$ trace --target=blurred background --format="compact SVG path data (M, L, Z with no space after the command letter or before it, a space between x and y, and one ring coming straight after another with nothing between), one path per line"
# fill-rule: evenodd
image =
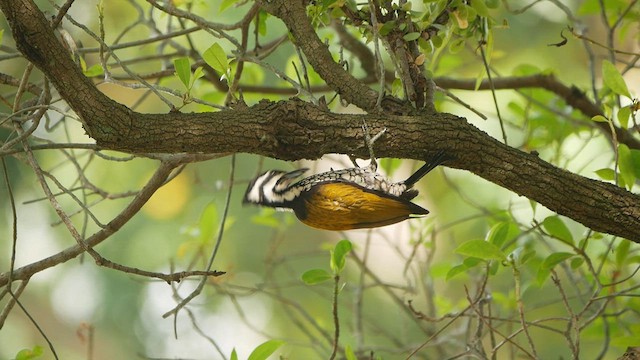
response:
M130 267L161 272L203 269L215 247L231 191L224 228L212 268L227 274L207 279L204 291L175 315L162 317L193 291L201 278L195 277L172 284L101 267L85 255L34 275L19 300L52 343L61 359L229 359L234 348L242 360L267 339L284 340L277 354L288 359L329 358L333 340L332 281L310 286L299 279L307 269L329 269L330 250L338 240L349 239L354 246L340 279L339 314L341 329L339 358L347 346L363 358L404 359L416 349L415 359L482 358L470 343L477 332L493 333L479 338L488 353L498 343L495 359L512 359L530 344L520 329L521 314L530 322L529 334L541 359L569 359L573 350L562 332L568 331L571 314L580 314L579 350L582 358L617 359L627 346L640 346L638 283L638 247L625 240L594 233L568 219L559 217L583 256L539 226L554 214L541 206L467 172L440 167L417 184L421 195L414 201L432 212L429 216L378 229L337 233L307 228L291 214L240 204L249 181L263 170L309 167L311 173L352 166L347 156L329 154L319 160L290 163L243 153L190 164L177 173L122 229L95 248L104 258ZM495 77L553 73L564 85L574 85L591 96L592 83L600 84L599 63L606 51L570 35L569 25L602 42L606 36L598 1L548 1L485 1L492 19L490 62ZM595 171L612 167L614 153L607 138L587 119L549 92L538 89L496 91L497 101L511 146L540 153L541 158L586 177L599 178ZM153 174L159 161L115 152L74 149L36 151L40 166L64 187L73 191L102 225L118 214ZM76 244L50 205L22 152L3 153L16 206L18 239L15 251L15 268L28 265ZM190 97L203 101L184 104L179 95L187 91L170 66L191 47L201 53L217 42L230 57L235 46L206 32L198 30L186 35L114 51L132 73L144 75L169 71L169 75L145 78L150 84L175 91L163 94L185 112L217 111L207 104L223 105L227 94L202 77L190 90ZM103 9L105 44L126 44L195 26L161 12L144 1L76 1L68 14L95 34L99 33L99 7ZM104 81L95 38L65 19L63 27L77 45L86 70L105 94L139 112L168 112L166 104L126 74L111 57L116 81ZM487 74L473 38L452 47L456 35L428 53L426 67L433 76L475 80ZM489 120L484 120L442 93L437 93L437 109L461 116L499 140L502 136L491 91L450 90ZM271 65L296 80L301 59L287 38L260 64L246 63L241 84L292 90L263 64ZM42 346L44 359L53 358L45 340L22 310L14 307L0 332L0 359L14 359L20 350ZM93 143L62 100L53 102L45 120L33 134L32 143ZM505 253L530 254L516 273L507 263L475 261L454 252L465 241L499 236ZM183 1L172 3L212 22L229 24L241 20L253 3L240 1ZM6 184L0 187L0 270L8 272L12 250L13 217ZM6 19L2 17L1 71L20 79L26 62L17 54ZM64 194L56 197L85 237L100 229L72 197ZM403 180L422 164L408 160L381 159L382 171L395 181ZM287 34L281 21L263 13L258 22L260 40L264 45ZM638 24L626 19L616 33L615 46L638 53ZM565 252L572 255L555 270L568 300L566 304L543 264L550 254ZM295 94L243 91L244 100L250 105L262 99L285 99ZM325 27L318 31L337 58L340 50L333 28ZM479 291L484 300L477 307L491 322L479 323L477 313L466 308ZM623 74L633 94L639 91L637 65ZM355 76L364 74L357 59L345 51L344 59ZM330 104L331 111L347 113L361 111L335 101ZM630 1L611 1L610 15L631 5ZM435 3L412 2L415 13L426 13ZM49 1L36 2L49 16L58 12ZM4 126L0 130L3 142L15 135ZM623 289L631 289L617 298L600 297ZM594 284L608 284L626 278L625 283L599 289ZM310 69L310 85L324 84ZM5 100L16 89L1 84ZM561 33L570 39L564 47L547 46L562 41ZM30 80L41 84L43 76L35 71ZM12 110L6 103L1 105L4 119ZM324 11L332 2L313 4ZM628 249L622 256L614 251L622 245ZM225 32L239 39L240 29ZM93 183L102 193L81 186ZM356 28L346 27L355 37L361 37ZM390 59L385 55L387 70L393 71ZM331 99L333 92L317 93Z

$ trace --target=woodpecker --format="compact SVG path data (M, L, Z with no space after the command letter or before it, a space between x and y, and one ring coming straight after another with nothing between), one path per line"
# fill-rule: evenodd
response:
M333 170L304 178L294 183L296 179L309 170L304 168L288 172L277 170L271 170L261 174L250 183L245 193L243 202L276 208L282 210L292 210L300 221L314 228L337 231L364 228L373 228L393 224L414 217L425 216L430 211L410 201L419 194L413 185L437 166L450 159L443 151L439 151L433 158L404 181L394 182L377 172L377 165L373 156L370 166L364 167L357 167L339 170Z

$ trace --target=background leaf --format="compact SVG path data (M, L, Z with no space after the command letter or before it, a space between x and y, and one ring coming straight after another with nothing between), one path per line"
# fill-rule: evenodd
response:
M322 269L312 269L307 271L302 274L301 278L304 283L308 285L314 285L332 279L332 275L326 271Z
M609 87L614 93L625 96L631 99L631 96L627 86L622 76L618 70L611 62L607 60L603 60L602 65L602 71L603 81L607 87Z
M281 346L284 344L284 341L278 340L268 340L255 348L251 354L249 355L248 360L265 360L277 350Z
M189 58L183 57L174 60L174 66L176 74L183 84L184 84L185 88L189 89L190 83L191 71L190 66L190 62Z
M544 219L542 223L543 228L552 236L557 238L564 242L569 244L573 244L573 237L571 233L563 221L556 215L550 216Z
M556 266L558 264L572 257L576 256L576 255L572 253L562 252L557 252L549 255L543 262L541 267L545 269L549 270Z
M495 245L483 240L471 240L460 245L455 251L457 253L463 255L477 258L487 260L506 260L506 255Z
M636 175L634 167L634 163L632 157L629 147L623 144L618 144L618 151L619 173L623 180L626 187L630 190L632 189L636 180Z
M203 54L203 58L205 62L221 75L225 74L229 68L229 63L226 55L222 47L216 42L207 49Z
M336 273L340 273L343 269L345 265L345 258L348 253L352 250L352 245L350 241L346 240L341 240L336 244L335 248L332 253L331 262L331 266L332 270Z

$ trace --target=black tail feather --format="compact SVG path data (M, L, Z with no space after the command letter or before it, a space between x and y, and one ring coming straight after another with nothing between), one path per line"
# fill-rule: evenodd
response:
M409 189L423 177L432 170L439 165L454 158L446 154L444 150L440 150L426 163L413 174L403 182Z

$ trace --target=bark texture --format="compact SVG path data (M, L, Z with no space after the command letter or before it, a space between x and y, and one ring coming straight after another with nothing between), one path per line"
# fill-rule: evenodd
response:
M186 113L148 114L137 113L105 96L83 74L57 39L45 17L31 0L0 0L0 6L9 22L20 51L48 77L62 96L82 119L87 132L101 148L136 153L182 152L195 153L210 153L241 152L258 154L285 160L314 159L328 153L341 153L365 156L361 127L364 120L374 132L386 126L389 132L376 143L376 156L425 160L440 148L456 158L446 166L466 170L539 203L594 230L620 236L640 243L640 197L612 184L586 178L556 167L535 156L504 145L459 117L450 114L425 112L409 115L392 115L373 112L361 115L336 114L297 99L277 102L263 101L253 106L208 113ZM325 64L327 72L336 72L335 80L326 79L330 86L334 80L338 90L353 96L346 99L370 111L374 106L375 91L362 84L356 86L340 66L331 60L333 65ZM269 9L280 16L287 16L287 8L278 7ZM289 29L304 33L309 29ZM318 49L319 55L327 49ZM316 46L325 46L320 41Z

